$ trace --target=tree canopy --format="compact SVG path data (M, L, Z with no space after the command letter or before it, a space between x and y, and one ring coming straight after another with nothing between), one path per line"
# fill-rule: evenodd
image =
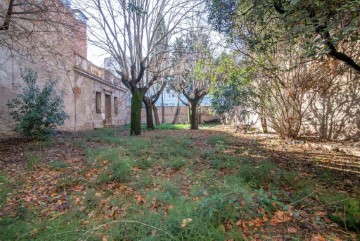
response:
M209 6L209 21L214 25L216 29L229 35L233 43L247 46L250 50L267 51L268 47L284 41L301 42L304 56L319 58L325 54L345 63L357 71L360 72L359 55L357 50L358 46L360 21L359 15L360 11L360 1L344 0L339 1L331 0L324 1L316 0L315 1L309 0L302 1L294 0L268 0L264 1L250 0L211 0Z

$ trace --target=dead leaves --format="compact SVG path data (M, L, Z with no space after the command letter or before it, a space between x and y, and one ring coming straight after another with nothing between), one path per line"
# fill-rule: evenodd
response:
M287 231L288 229L288 233L292 234L296 234L298 231L298 229L294 227L288 227Z
M265 213L264 216L262 218L258 217L257 217L254 219L246 221L244 220L238 220L236 224L245 234L250 234L250 232L255 232L259 230L263 232L264 232L264 230L263 226L267 223L268 219Z
M138 194L136 195L135 196L136 204L139 205L147 204L146 203L146 199L144 198L139 194Z
M290 221L292 219L289 214L279 210L275 212L270 221L271 225L275 225L274 226L284 222Z
M268 217L268 215L263 209L259 208L258 210L259 216L254 218L255 219L247 220L238 220L236 224L242 231L243 233L247 235L251 238L252 237L259 232L261 233L265 233L270 231L269 228L269 224L275 228L280 225L282 225L292 220L292 215L294 214L290 211L291 212L286 212L279 210L278 210L272 214L271 218ZM297 229L293 227L289 227L288 229L288 233L293 234L297 232Z

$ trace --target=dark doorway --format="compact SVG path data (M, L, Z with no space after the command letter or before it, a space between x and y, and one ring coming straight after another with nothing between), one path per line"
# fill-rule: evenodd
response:
M105 95L105 123L106 125L110 125L112 124L111 115L111 95Z

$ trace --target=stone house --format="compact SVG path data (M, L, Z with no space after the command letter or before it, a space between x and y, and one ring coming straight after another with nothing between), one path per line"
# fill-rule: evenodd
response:
M16 123L12 120L9 110L6 105L8 101L16 97L23 89L24 83L21 77L21 69L26 68L32 69L38 73L37 83L41 87L49 78L57 80L57 90L65 92L64 101L65 110L69 116L64 125L60 127L61 130L72 131L127 124L129 113L125 106L125 101L126 90L119 79L108 71L91 63L87 58L87 33L86 18L77 10L70 9L68 5L60 1L48 1L57 4L46 7L54 10L45 13L41 22L37 15L32 19L28 17L23 19L19 18L12 22L8 30L0 30L0 133L2 137L13 135ZM0 2L1 15L5 16L9 0ZM46 19L52 19L48 23Z

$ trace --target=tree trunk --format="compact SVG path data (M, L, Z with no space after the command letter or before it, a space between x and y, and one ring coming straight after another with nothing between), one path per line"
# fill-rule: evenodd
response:
M266 133L264 134L268 133L267 122L267 121L265 116L261 116L260 118L261 124L263 131L263 133Z
M139 88L141 89L136 89L132 92L131 105L131 118L130 131L130 135L141 135L141 115L142 101L144 96L146 92L146 89L144 88Z
M162 95L162 123L165 123L165 109L164 104L163 93Z
M143 99L144 105L145 103L146 113L146 117L147 129L151 129L153 130L155 129L154 126L152 111L152 102L150 98L146 96L144 96Z
M187 106L188 114L188 123L191 123L191 106L189 102Z
M178 97L178 101L176 110L173 121L172 120L172 124L176 124L180 110L180 101Z
M155 104L153 104L152 108L153 106L153 108L155 123L156 125L160 125L159 114L158 115L158 110Z
M202 114L202 110L200 107L198 114L198 123L202 123L202 115L201 112Z
M197 108L198 102L197 100L193 100L191 103L190 101L191 105L191 129L194 130L198 130L198 126L199 122Z

